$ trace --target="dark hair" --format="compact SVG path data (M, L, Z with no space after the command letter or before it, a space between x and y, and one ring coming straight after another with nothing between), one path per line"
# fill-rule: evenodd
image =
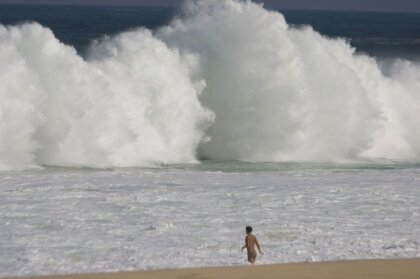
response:
M246 231L247 233L251 233L253 229L252 228L251 226L246 226Z

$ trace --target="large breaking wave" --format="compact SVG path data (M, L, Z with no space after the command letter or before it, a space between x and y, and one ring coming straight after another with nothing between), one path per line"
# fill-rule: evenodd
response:
M388 67L386 76L374 58L358 54L345 40L326 38L309 27L298 29L289 27L280 13L265 10L262 6L248 1L226 0L187 1L182 14L169 25L153 33L142 28L104 39L92 45L86 58L79 56L73 48L60 43L49 29L34 22L17 26L0 26L0 121L0 169L22 169L38 165L89 167L127 167L196 162L197 158L257 161L339 161L383 158L397 160L418 160L420 156L420 130L417 125L420 114L420 66L407 61L397 61Z

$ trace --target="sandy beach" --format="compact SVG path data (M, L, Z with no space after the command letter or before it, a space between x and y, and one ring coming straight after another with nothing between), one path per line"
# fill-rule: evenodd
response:
M275 279L284 278L291 279L295 278L303 279L307 278L318 279L338 278L349 279L367 278L372 279L378 278L385 279L397 278L404 279L416 279L420 278L420 259L408 259L404 260L364 260L317 263L282 264L278 265L262 265L235 267L209 268L171 270L146 271L132 272L106 273L79 275L49 276L37 277L27 277L25 278L52 279L115 279L113 278L128 279L140 278L147 279L207 279L214 278L237 279Z

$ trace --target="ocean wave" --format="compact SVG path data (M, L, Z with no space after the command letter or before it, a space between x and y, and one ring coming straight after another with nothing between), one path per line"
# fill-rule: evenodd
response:
M160 164L193 163L199 158L269 162L286 161L328 162L382 158L396 160L415 160L420 158L420 133L416 127L420 112L420 66L410 61L397 61L387 66L386 75L374 58L359 54L343 39L332 39L321 35L310 27L290 27L281 14L249 1L202 0L186 2L182 13L168 25L153 33L145 29L139 29L102 39L92 45L86 57L80 57L73 48L58 41L51 30L36 23L0 27L0 64L4 70L0 74L0 169L23 169L38 165L85 167L139 167Z

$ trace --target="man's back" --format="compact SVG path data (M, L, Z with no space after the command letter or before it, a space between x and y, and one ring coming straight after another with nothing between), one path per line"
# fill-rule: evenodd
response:
M245 241L247 248L248 251L251 251L255 252L256 239L255 235L254 235L251 233L246 236Z

